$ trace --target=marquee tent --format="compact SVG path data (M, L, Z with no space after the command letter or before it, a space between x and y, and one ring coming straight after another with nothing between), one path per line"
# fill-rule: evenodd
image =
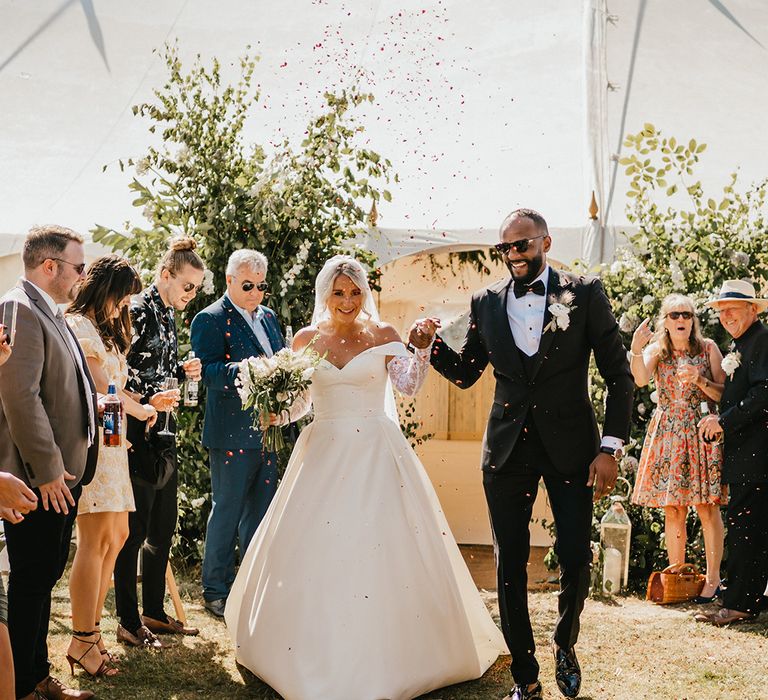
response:
M473 0L284 0L279 4L258 0L35 0L0 0L0 288L9 287L20 268L17 251L30 224L54 221L87 232L95 223L119 227L123 221L142 222L126 186L132 174L115 168L118 159L140 158L153 138L130 107L152 98L152 89L164 83L163 43L176 41L183 62L216 56L230 78L247 46L261 57L256 74L262 96L247 126L247 138L264 144L301 137L304 125L321 106L323 92L356 86L373 91L377 100L357 113L367 145L392 160L401 182L392 186L393 202L380 205L380 229L367 233L362 242L376 251L399 286L380 300L392 310L424 266L423 254L485 247L494 242L499 221L513 208L526 205L542 211L554 231L552 256L566 265L579 256L593 263L609 259L625 225L625 178L617 162L624 134L651 122L667 134L708 143L700 173L705 190L718 189L736 168L746 183L765 176L768 132L764 127L768 93L768 4L760 0ZM417 288L422 307L451 304L456 313L479 280L444 280ZM472 523L455 527L463 541L485 541ZM598 217L591 221L587 212L594 192ZM468 453L478 449L476 437L465 441Z

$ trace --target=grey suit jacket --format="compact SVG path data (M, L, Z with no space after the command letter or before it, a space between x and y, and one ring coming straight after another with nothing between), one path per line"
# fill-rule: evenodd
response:
M88 483L93 475L98 445L89 451L88 436L88 409L81 385L82 379L71 347L48 305L35 288L24 280L17 287L7 293L0 302L0 307L11 299L19 302L13 355L0 369L0 470L7 471L22 479L33 488L58 478L65 470L77 478L66 483L71 488L80 482ZM89 384L86 390L95 408L95 395L85 359L81 358Z

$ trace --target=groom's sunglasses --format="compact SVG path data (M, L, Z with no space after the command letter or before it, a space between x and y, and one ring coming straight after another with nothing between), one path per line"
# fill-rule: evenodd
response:
M244 292L250 292L255 288L259 291L264 292L268 289L268 285L266 281L263 281L257 284L250 281L246 281L241 284L241 287Z
M525 253L528 249L533 241L549 236L549 234L544 234L532 238L519 240L511 242L502 242L494 245L495 248L500 254L505 255L514 249L517 253Z
M681 318L685 320L691 320L694 314L689 311L673 311L667 313L665 316L673 320L677 320Z

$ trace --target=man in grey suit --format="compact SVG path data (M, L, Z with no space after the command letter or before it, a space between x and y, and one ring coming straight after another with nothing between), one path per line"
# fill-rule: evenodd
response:
M94 441L98 414L92 379L77 340L69 330L57 305L71 301L85 269L83 239L75 232L57 225L31 229L23 248L24 279L0 301L0 307L14 300L18 303L15 341L24 351L14 353L0 369L0 468L23 480L37 494L39 507L16 523L6 520L4 526L10 563L8 628L14 657L16 696L25 699L47 698L53 700L94 697L92 692L69 689L49 674L47 640L52 590L64 570L81 487L92 478L99 445Z

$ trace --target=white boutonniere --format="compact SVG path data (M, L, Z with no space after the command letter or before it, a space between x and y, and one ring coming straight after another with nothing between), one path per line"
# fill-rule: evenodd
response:
M737 351L733 352L729 352L722 360L721 367L729 379L732 379L734 373L741 364L741 353Z
M576 307L571 305L575 297L572 291L565 290L558 295L553 294L549 295L549 303L548 310L552 317L550 323L544 328L544 332L551 331L555 331L559 329L565 331L569 327L570 321L570 314Z

